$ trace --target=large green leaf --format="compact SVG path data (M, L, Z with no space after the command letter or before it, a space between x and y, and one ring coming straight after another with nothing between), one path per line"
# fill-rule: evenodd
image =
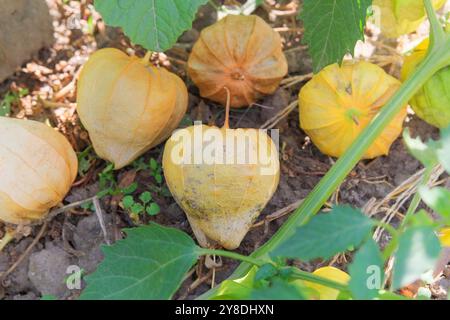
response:
M372 220L368 218L358 210L354 209L349 206L336 206L329 214L323 214L313 217L310 222L303 226L297 228L295 232L291 238L284 242L277 248L271 252L271 257L297 258L305 261L317 258L322 258L326 259L340 252L344 251L351 246L358 247L369 234L374 224Z
M164 227L153 223L149 225L126 230L127 238L119 241L111 246L106 246L102 248L105 258L94 273L86 277L87 286L81 295L81 299L136 299L140 300L147 299L170 299L180 285L186 273L195 263L201 250L188 235L176 229Z
M171 48L181 34L192 26L192 22L199 6L205 4L208 0L120 0L95 0L95 7L101 14L107 24L113 26L121 27L132 42L142 45L148 50L161 52Z
M378 246L373 239L369 239L358 251L355 255L353 261L349 267L350 278L349 287L355 300L356 299L368 300L377 297L383 284L384 276L384 263Z
M441 249L439 240L435 234L433 228L429 227L414 227L409 229L408 229L400 236L398 249L395 255L395 259L393 273L393 289L398 289L419 279L421 275L434 267L439 257L440 251Z
M450 221L450 191L442 187L436 187L431 189L427 187L421 187L419 190L421 196L424 202L431 208L439 214L448 221Z
M363 39L364 29L368 8L372 4L372 0L305 0L303 6L303 10L298 17L303 20L305 30L304 37L304 42L309 45L309 51L312 57L314 72L318 72L327 65L341 62L345 54L354 52L354 48L357 41Z
M431 140L425 143L419 138L421 137L412 138L409 131L409 128L406 128L403 133L403 138L406 145L410 153L426 167L432 167L438 163L438 158L436 152L436 148L439 144L435 141Z
M436 151L439 161L446 171L450 174L450 125L446 128L441 130L440 148Z

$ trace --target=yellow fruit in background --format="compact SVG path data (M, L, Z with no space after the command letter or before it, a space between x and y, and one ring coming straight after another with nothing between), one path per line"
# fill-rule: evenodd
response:
M77 175L78 164L76 155L71 146L64 136L53 129L39 122L28 120L22 120L0 117L0 221L17 224L26 223L44 218L50 209L60 203L65 197Z
M349 282L350 276L346 273L334 267L326 266L328 267L323 267L318 269L313 272L313 274L345 285ZM302 281L304 285L313 289L319 294L319 300L336 300L339 295L339 290L338 290L314 283L305 281Z
M83 68L78 82L77 93L77 110L82 123L88 131L95 150L100 157L113 163L116 170L126 166L146 151L164 141L178 125L187 110L188 96L186 86L179 77L163 68L158 68L149 64L147 57L143 59L131 57L117 49L108 48L100 50L93 54Z
M279 166L278 151L272 140L265 131L256 129L229 129L227 119L225 125L221 128L198 124L175 132L170 139L166 142L162 161L164 173L168 187L177 203L185 212L198 241L203 247L210 247L218 244L227 249L234 249L238 247L255 220L271 198L277 188L279 180Z
M326 67L302 88L299 95L299 108L300 126L308 135L316 146L324 153L331 156L338 157L342 155L356 138L375 116L401 85L399 81L386 73L383 69L376 65L364 61L353 63L346 62L341 66L334 64ZM406 105L392 121L370 147L363 158L372 158L383 155L387 155L391 145L401 132L403 122L406 116Z
M439 234L439 238L442 245L442 246L446 247L450 247L450 228L445 228L441 230Z
M241 107L248 106L264 95L273 93L278 87L281 80L287 73L288 69L286 59L282 50L281 39L278 33L273 30L265 21L257 16L229 15L223 19L203 30L199 39L194 46L188 62L188 72L194 83L198 86L201 96L225 105L227 97L223 88L228 87L232 93L231 102L231 107Z
M429 79L424 85L413 97L409 102L412 108L419 117L428 123L439 128L444 128L450 125L450 65L440 70ZM411 55L405 57L401 77L404 82L424 58L427 52L429 41L427 38L421 44L416 47Z
M422 0L374 0L373 3L374 11L380 20L382 33L387 37L394 38L416 31L418 27L422 24L426 18L426 11ZM440 8L445 4L446 0L432 0L433 8L438 9ZM376 11L378 7L380 11Z

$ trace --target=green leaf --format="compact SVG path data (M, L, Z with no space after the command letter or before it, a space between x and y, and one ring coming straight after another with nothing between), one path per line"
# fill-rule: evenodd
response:
M158 168L158 164L156 160L153 158L151 158L149 164L150 168L154 171Z
M86 277L87 285L80 298L100 300L111 299L124 299L128 300L135 299L141 300L160 299L170 299L181 284L186 273L195 263L201 250L187 234L176 229L164 227L151 222L151 225L125 230L128 236L125 240L120 240L111 246L103 246L102 248L105 258L94 273Z
M111 194L113 191L113 189L112 188L109 188L105 189L97 193L97 197L100 199L106 196Z
M150 216L156 215L160 212L160 208L158 204L153 202L147 208L146 206L146 210L147 214L152 215Z
M143 192L139 197L140 200L145 204L149 203L152 199L152 196L150 192L146 191L147 192Z
M18 97L20 98L24 97L29 94L29 90L26 88L20 88L18 93Z
M424 202L432 209L441 215L445 220L450 220L450 191L442 187L436 187L431 189L427 187L422 187L418 190Z
M163 179L161 174L157 173L154 177L157 183L160 184L161 184Z
M268 263L261 266L256 274L255 279L255 281L265 280L274 276L278 273L278 269L271 263Z
M410 284L421 277L421 275L435 266L441 249L439 240L435 234L433 228L429 227L415 227L407 229L400 237L398 249L395 258L393 273L393 289L395 290Z
M129 196L125 196L122 200L122 203L125 209L129 209L133 206L135 202L133 198L133 196L127 195Z
M435 222L431 216L423 209L422 209L417 212L417 213L409 215L410 216L405 217L404 224L410 226L432 226L436 223Z
M4 116L8 117L10 115L11 111L11 104L14 100L14 97L9 91L4 98L0 103L0 116Z
M425 144L419 137L415 138L412 138L409 131L409 128L406 128L403 132L403 138L406 145L410 153L426 167L431 167L437 164L438 160L436 152L436 141L429 141Z
M322 214L315 216L305 225L297 228L294 234L288 240L284 242L271 253L271 257L296 258L305 261L317 258L322 258L326 259L340 252L344 251L350 246L359 246L364 239L366 239L373 226L373 221L368 218L358 210L354 209L349 206L338 206L333 208L331 212L327 214Z
M372 0L341 0L337 1L323 0L305 0L303 6L303 10L299 15L299 19L302 19L305 28L304 41L309 47L309 51L313 60L313 67L315 74L328 65L341 62L345 54L349 53L353 54L355 45L358 40L363 40L364 29L368 8L372 4Z
M39 299L41 300L45 300L50 301L57 300L57 297L53 295L44 295Z
M384 263L379 248L375 241L371 238L364 244L360 248L355 255L353 261L349 267L350 276L349 287L352 294L353 298L363 300L370 300L377 297L383 285L384 275Z
M121 27L133 43L141 45L148 50L160 52L170 49L184 31L191 28L196 12L200 5L205 4L208 0L144 0L95 0L95 7L100 13L107 24L113 26Z
M209 298L212 300L244 300L248 299L253 289L254 279L258 269L255 265L244 277L234 280L226 280L221 283L218 290L215 295Z
M270 285L263 287L255 288L252 292L250 296L250 300L304 300L304 296L301 291L299 287L293 284L288 282L281 279L275 279Z
M125 195L127 195L131 194L136 191L138 187L138 183L137 182L133 182L128 186L121 189L120 192Z
M141 157L137 159L132 163L133 168L135 168L138 173L138 171L147 170L148 168L148 166L146 162L145 161L144 157Z
M140 213L144 212L145 208L142 204L138 203L134 203L131 207L131 212L136 215L140 214Z
M440 147L436 151L438 159L441 164L447 172L449 175L450 173L450 125L446 128L441 130L441 136L440 143L441 143Z

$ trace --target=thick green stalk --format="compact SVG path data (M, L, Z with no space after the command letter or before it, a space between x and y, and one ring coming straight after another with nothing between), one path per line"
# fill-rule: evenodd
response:
M271 239L251 255L252 258L270 261L269 253L292 235L292 234L297 227L307 222L311 217L317 213L362 157L367 150L398 113L408 102L419 89L439 70L450 65L450 38L447 34L443 39L439 37L435 37L434 42L427 55L423 61L373 120L358 137L343 156L337 161L317 185L300 206L290 217ZM242 277L247 273L251 266L246 263L242 263L233 273L229 279L234 279ZM199 297L199 299L206 299L216 291L213 289ZM436 29L436 19L430 19L433 25L432 29ZM429 15L435 15L433 11L428 10Z
M331 288L341 291L347 292L349 289L347 285L339 283L335 281L319 276L316 275L312 273L303 271L298 269L293 269L293 273L289 276L293 278L311 282L325 286Z
M323 285L337 290L344 291L349 291L347 286L329 279L318 276L311 273L300 270L296 268L290 268L292 272L290 276L295 279L299 279ZM255 259L251 257L239 254L235 252L215 249L199 248L199 255L215 255L229 258L245 262L255 266L260 267L266 263L266 261Z

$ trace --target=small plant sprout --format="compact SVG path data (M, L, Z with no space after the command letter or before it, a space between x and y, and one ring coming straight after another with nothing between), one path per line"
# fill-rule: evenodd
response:
M123 208L127 210L134 221L139 221L139 215L146 213L151 216L157 215L160 211L160 207L156 202L152 201L152 196L150 192L146 191L139 195L137 200L131 195L126 195L122 200L122 204Z
M18 92L12 91L8 91L0 102L0 116L6 116L6 117L10 116L11 112L12 106L18 103L22 97L25 97L29 93L28 89L24 88L19 88Z

